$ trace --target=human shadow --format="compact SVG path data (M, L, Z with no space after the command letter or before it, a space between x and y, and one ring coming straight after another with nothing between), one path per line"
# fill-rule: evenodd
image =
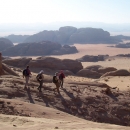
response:
M61 89L71 98L75 98L73 94L73 93L68 92L66 89Z
M27 89L26 89L30 102L30 103L35 104L35 102L34 102L30 92L30 88L29 88Z
M40 96L46 105L46 107L50 107L48 101L49 100L47 96L44 95L46 94L43 94L42 90L40 93Z

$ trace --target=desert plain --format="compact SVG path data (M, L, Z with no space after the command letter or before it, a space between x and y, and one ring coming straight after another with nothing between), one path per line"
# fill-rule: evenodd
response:
M0 125L1 125L0 130L8 129L13 130L17 129L20 130L32 130L55 129L66 129L103 130L130 130L130 76L109 76L101 77L97 79L72 75L67 75L64 81L64 89L60 89L60 96L52 90L56 87L52 82L52 74L45 74L45 80L44 85L42 89L42 93L37 92L37 88L38 84L35 77L37 73L33 72L29 83L29 88L26 90L24 90L24 80L22 76L22 68L16 68L11 66L10 68L20 76L18 77L10 75L4 75L0 76ZM74 60L81 57L85 55L110 55L109 59L104 61L92 62L82 62L83 68L94 65L99 65L105 67L113 67L117 69L122 69L130 71L130 57L119 57L115 55L122 54L130 54L130 48L120 48L108 47L111 45L105 44L74 44L79 52L75 54L64 55L60 56L50 56L55 58L64 59L72 59ZM108 87L111 93L105 92ZM13 59L19 58L21 57L10 57ZM36 59L38 57L31 57L32 59Z

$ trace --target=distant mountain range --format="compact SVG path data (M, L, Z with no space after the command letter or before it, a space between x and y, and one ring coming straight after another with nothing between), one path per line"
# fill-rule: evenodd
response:
M124 23L120 24L116 23L112 24L108 23L96 22L82 22L70 21L72 22L68 21L69 22L65 21L67 22L61 22L45 23L9 23L11 24L7 23L0 24L0 37L5 36L13 34L18 35L31 35L39 32L45 30L57 30L61 27L66 26L73 26L77 28L84 28L88 27L97 28L102 28L102 29L107 31L111 33L110 34L114 32L117 32L123 35L125 34L122 34L127 32L128 35L128 32L130 36L130 23Z
M107 44L114 43L118 43L122 42L122 39L130 40L130 36L116 35L118 36L111 36L109 32L99 28L78 28L71 26L63 26L65 27L60 27L59 30L55 30L47 31L49 30L44 30L38 33L31 35L11 35L4 37L15 43L27 43L38 42L47 41L56 42L62 44L70 44L79 43L83 44L88 43L109 43Z

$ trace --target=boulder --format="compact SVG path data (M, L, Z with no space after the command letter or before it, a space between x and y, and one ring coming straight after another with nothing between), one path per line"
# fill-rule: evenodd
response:
M91 78L100 78L101 76L102 75L98 73L98 72L86 69L82 69L76 73L78 76L86 77Z
M101 67L103 68L99 68L97 71L102 74L104 74L108 72L114 71L118 70L116 68L112 67Z
M109 76L130 76L130 72L124 69L121 69L119 70L108 72L103 75L102 76L102 77Z
M13 46L14 46L12 42L9 40L5 38L0 38L0 51L2 51Z

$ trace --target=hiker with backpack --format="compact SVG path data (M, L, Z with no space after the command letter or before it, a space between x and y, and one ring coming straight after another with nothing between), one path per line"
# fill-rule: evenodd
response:
M61 88L63 88L63 85L65 76L62 70L61 70L59 74L60 84Z
M43 76L44 71L42 70L41 70L36 77L36 78L39 83L39 87L36 89L40 90L38 91L41 92L41 87L42 89L44 78L44 74Z
M59 90L60 84L60 82L58 73L57 71L53 77L53 82L56 86L57 87L53 90L55 91L57 88L57 92L60 94Z
M25 85L24 89L26 89L28 85L29 79L31 75L31 73L28 65L26 68L26 69L23 70L23 79L25 76Z

